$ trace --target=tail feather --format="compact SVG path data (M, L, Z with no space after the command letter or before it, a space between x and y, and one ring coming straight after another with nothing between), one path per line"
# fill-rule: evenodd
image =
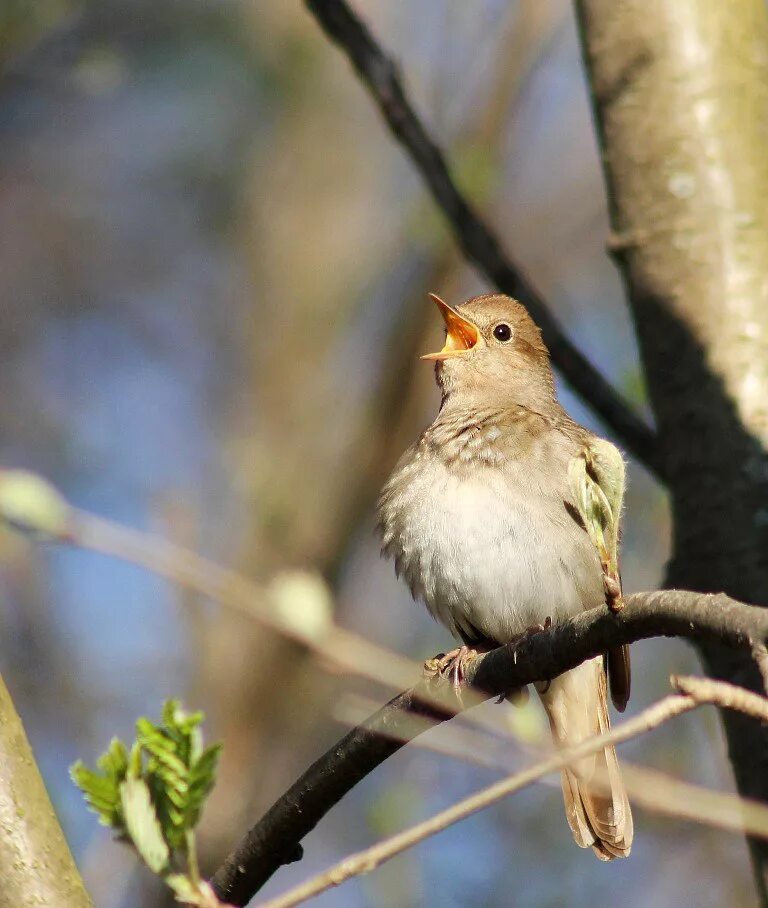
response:
M631 810L621 776L615 751L612 746L578 762L562 772L562 787L567 819L575 840L580 847L591 847L599 859L606 861L629 855L633 836L633 824ZM552 681L540 694L547 713L555 742L561 747L574 746L586 738L606 732L610 726L607 704L606 678L602 658L598 657L583 664ZM608 779L608 794L602 786L597 791L591 783L595 775Z

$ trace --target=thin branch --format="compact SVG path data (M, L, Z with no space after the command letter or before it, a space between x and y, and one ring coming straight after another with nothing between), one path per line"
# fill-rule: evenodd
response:
M445 721L464 709L467 693L458 698L450 687L427 679L402 694L353 730L314 763L241 840L211 880L218 895L235 905L245 905L281 865L300 856L300 841L348 791L425 727L425 723L413 723L412 714L427 718L434 723ZM748 648L768 637L768 610L739 603L726 596L667 590L629 595L624 609L616 615L597 608L510 646L502 647L477 657L467 668L464 685L490 697L536 681L551 678L619 644L651 636L679 636L718 640L733 647ZM442 697L443 708L433 705Z
M601 735L585 740L576 747L565 749L532 767L488 787L428 819L371 847L349 857L322 873L282 895L263 904L263 908L290 908L357 875L369 872L384 862L454 824L495 803L508 795L605 747L629 740L705 703L714 703L726 708L737 709L762 719L768 717L768 704L757 697L758 704L742 696L743 691L721 682L678 678L676 686L696 692L669 696L643 711L635 717Z
M305 608L289 612L276 606L268 588L165 539L136 530L80 510L70 509L67 537L62 541L133 563L182 587L216 601L244 617L256 621L305 646L337 667L395 689L409 685L420 667L404 656L377 646L363 637L334 625L328 602L304 602Z
M213 882L219 896L234 904L242 906L279 867L301 856L300 841L345 793L426 726L412 721L414 714L438 724L488 697L507 693L531 682L549 679L617 645L655 636L679 636L710 640L756 653L768 638L768 610L738 602L725 595L669 590L627 595L624 609L616 615L598 607L538 634L478 656L467 668L460 694L432 674L396 698L317 761L244 838L215 875ZM74 509L59 501L62 512L55 530L48 525L48 536L126 559L196 592L202 593L300 642L337 665L385 684L399 684L414 668L413 663L327 621L301 624L282 610L271 608L264 588L179 546ZM688 695L705 700L719 690L700 682ZM763 701L743 694L737 709Z
M632 803L650 812L678 819L683 819L728 831L753 835L768 839L768 806L761 802L747 799L730 792L721 792L686 782L646 767L639 767L622 760L621 770L624 783ZM603 779L595 779L595 788L599 787Z
M343 0L305 0L307 6L329 38L342 49L373 98L395 138L409 156L427 184L436 204L445 217L463 254L500 290L524 303L540 327L554 363L570 384L606 423L624 446L658 476L662 475L662 463L655 434L619 395L606 379L568 338L539 293L517 264L505 255L497 238L457 188L442 152L421 122L407 96L393 60L384 51L364 24Z
M502 726L498 728L502 733L495 736L485 733L476 728L462 727L459 718L450 724L450 737L425 739L421 736L438 726L427 718L413 716L398 738L403 744L410 743L414 746L437 755L454 759L496 772L509 773L515 768L515 763L509 759L510 743L518 744L518 756L536 754L538 749L524 746L516 737L511 737ZM348 728L356 727L378 709L378 704L368 698L351 695L347 695L334 705L331 714L336 721Z
M672 675L671 680L672 685L681 693L690 697L700 704L713 704L760 719L764 723L768 723L768 699L744 688L707 678Z
M630 763L622 759L621 769L624 785L633 804L653 813L694 822L719 829L750 834L768 838L768 806L762 803L752 803L731 792L719 792L703 786L686 782L656 770ZM455 736L456 726L452 722L451 727L454 735L449 742L415 739L410 742L413 746L444 756L506 774L519 771L519 759L513 762L509 758L509 746L502 752L495 746L497 742L485 740L474 731L466 730L465 735ZM369 714L374 707L362 698L347 698L341 709L334 709L334 717L352 726ZM592 788L610 790L610 777L596 766L596 773L592 781ZM542 757L542 748L521 745L523 752L530 757ZM559 780L544 778L539 782L560 787ZM368 703L368 709L363 709L363 703Z

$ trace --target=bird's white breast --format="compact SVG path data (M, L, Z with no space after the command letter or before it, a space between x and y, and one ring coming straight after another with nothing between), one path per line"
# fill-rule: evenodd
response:
M475 638L478 633L502 643L549 617L555 622L598 604L603 596L599 560L587 535L566 509L562 496L552 486L551 478L539 474L534 463L506 465L503 469L488 465L471 471L456 468L434 457L427 464L419 456L393 479L393 487L383 495L381 511L385 553L395 558L399 574L404 575L415 596L423 600L434 617L444 624L455 637Z

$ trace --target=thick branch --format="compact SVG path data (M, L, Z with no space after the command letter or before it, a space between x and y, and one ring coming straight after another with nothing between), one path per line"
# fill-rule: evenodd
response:
M306 0L306 5L330 39L344 51L382 113L393 135L409 156L424 179L437 205L444 215L463 254L500 290L523 302L539 325L555 365L571 385L605 422L628 450L659 476L661 472L654 433L634 412L590 362L570 341L538 292L514 261L506 257L497 238L459 191L452 178L444 156L417 116L405 92L392 59L383 51L367 28L343 0Z
M736 4L691 0L577 0L576 7L606 177L616 256L627 287L664 457L664 473L673 507L673 545L666 583L690 589L721 590L747 601L768 603L768 552L765 517L768 512L768 285L765 264L768 259L768 160L765 151L768 128L768 7L763 0L741 0ZM723 717L738 790L744 796L768 802L768 730L729 711ZM711 676L757 689L766 683L750 657L708 642L699 648ZM761 905L768 906L768 842L750 841Z
M27 906L55 905L61 908L86 908L92 904L81 879L55 814L21 722L4 682L0 677L0 804L0 906L23 908Z
M394 699L319 758L246 835L211 880L218 896L235 905L245 905L281 865L301 858L300 841L352 787L428 725L413 722L412 715L426 716L436 723L447 720L464 708L449 686L428 679ZM555 676L616 645L656 636L677 636L718 641L751 653L755 644L768 640L768 611L722 596L670 590L628 595L625 608L616 615L597 608L514 645L505 646L477 658L467 669L465 683L488 697L504 693L516 687ZM433 705L436 697L443 699L445 708L424 704L425 695Z

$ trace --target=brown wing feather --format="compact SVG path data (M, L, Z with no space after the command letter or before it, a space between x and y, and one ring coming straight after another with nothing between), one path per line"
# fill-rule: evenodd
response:
M629 700L631 688L631 673L630 650L629 645L625 644L609 650L606 657L606 664L611 697L614 707L620 712L624 711Z

